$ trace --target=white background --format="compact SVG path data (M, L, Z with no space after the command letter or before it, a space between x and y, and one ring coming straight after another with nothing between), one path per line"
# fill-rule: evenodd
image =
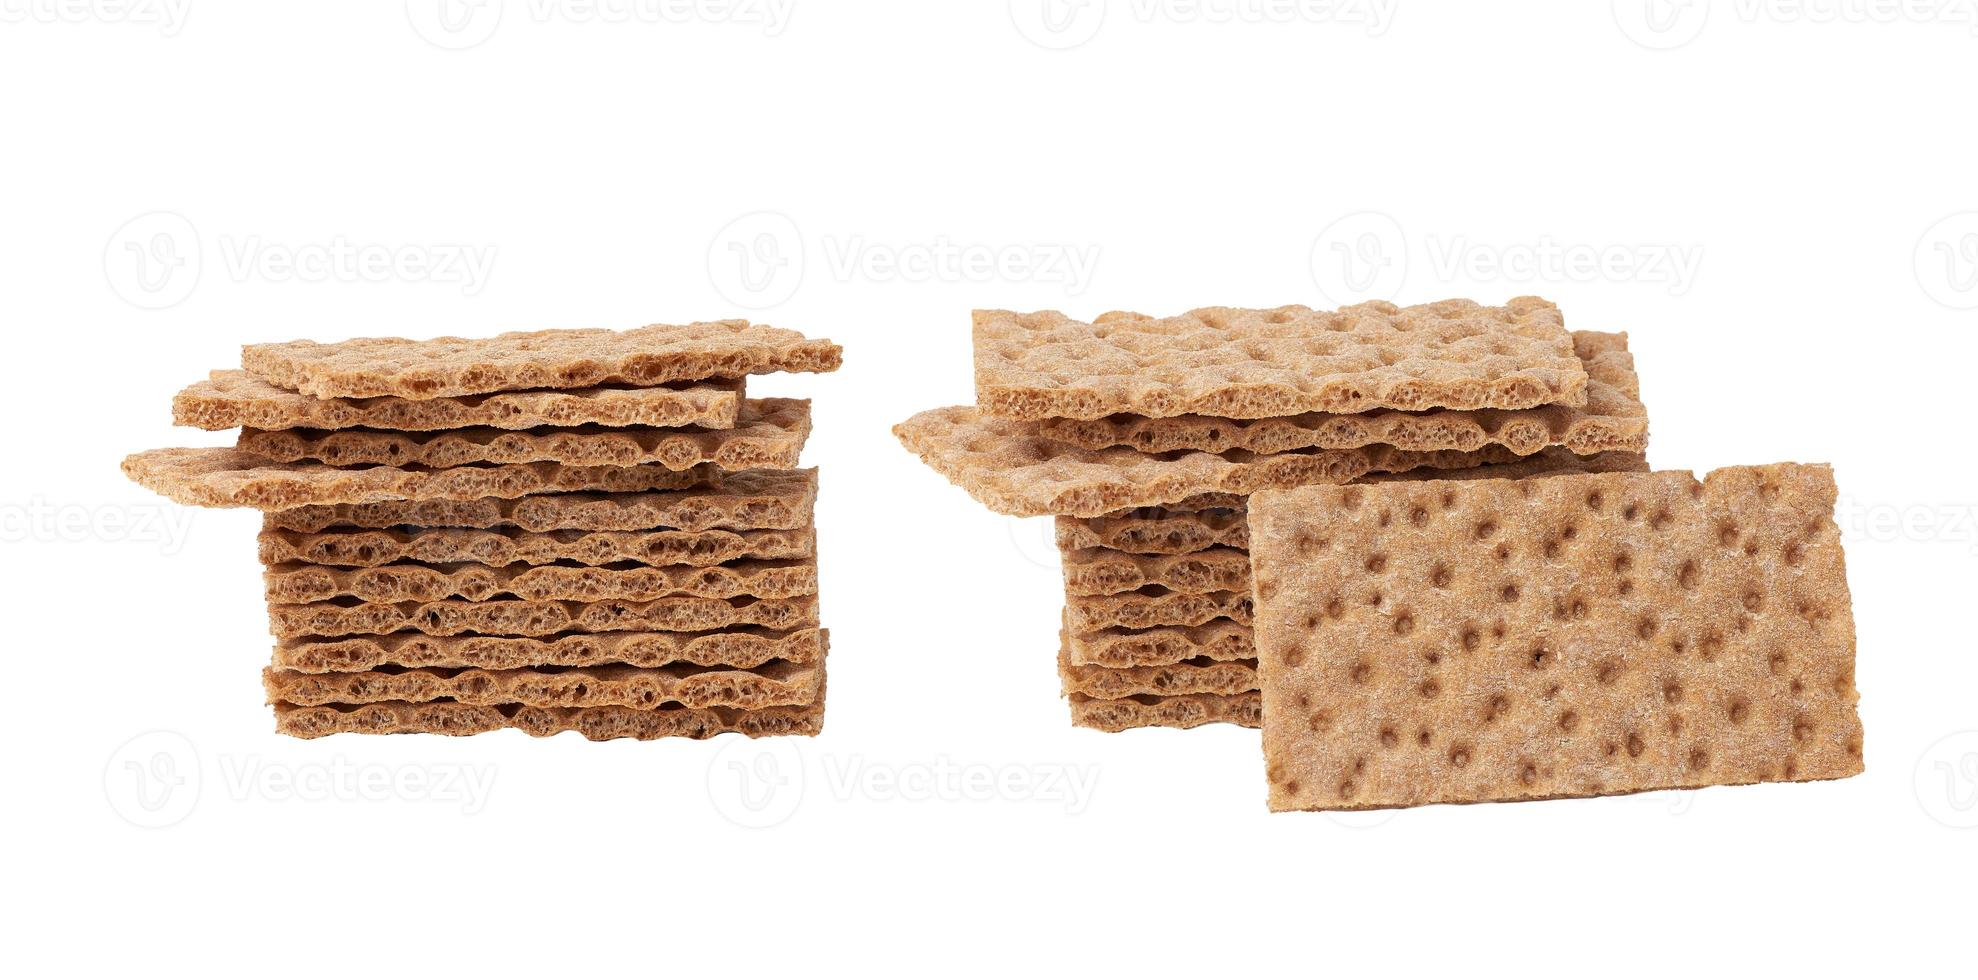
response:
M1978 710L1970 622L1978 539L1969 418L1978 335L1978 202L1969 122L1978 42L1968 6L1425 2L1300 6L1109 2L859 3L628 8L535 0L342 4L0 1L0 284L10 461L0 482L7 619L5 957L42 970L318 974L479 965L502 970L813 970L1050 972L1096 955L1158 973L1568 970L1971 973L1972 882L1978 871ZM1575 327L1631 330L1662 469L1798 460L1836 464L1858 628L1868 774L1850 781L1363 816L1267 815L1257 734L1228 727L1109 735L1070 729L1053 667L1060 589L1047 523L992 516L898 448L887 428L917 410L971 399L967 311L976 306L1100 311L1526 295L1554 298ZM762 379L753 390L815 397L826 624L833 629L829 724L820 739L596 744L519 736L288 739L274 735L258 677L268 652L251 513L173 507L120 478L124 453L231 438L169 427L169 397L252 341L635 324L746 315L842 342L842 373ZM988 267L914 264L946 248ZM384 265L322 265L341 250Z

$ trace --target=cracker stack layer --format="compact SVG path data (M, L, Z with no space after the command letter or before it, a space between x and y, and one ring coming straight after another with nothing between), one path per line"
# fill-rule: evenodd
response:
M744 377L769 371L834 371L842 356L836 344L738 320L623 331L544 331L476 340L304 342L246 347L242 370L217 371L174 399L176 421L203 429L242 428L234 448L152 450L124 461L129 477L184 504L263 509L259 548L276 651L262 678L281 732L305 738L342 732L470 734L513 727L537 736L575 730L592 739L815 734L823 723L827 634L818 621L814 469L797 468L812 423L807 400L745 397Z

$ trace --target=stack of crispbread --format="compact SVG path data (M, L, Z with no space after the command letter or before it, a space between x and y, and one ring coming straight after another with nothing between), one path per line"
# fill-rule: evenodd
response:
M1261 725L1246 509L1248 494L1267 489L1359 481L1538 476L1557 473L1646 469L1647 422L1624 333L1568 332L1556 306L1523 297L1498 308L1458 299L1406 308L1374 302L1340 310L1211 308L1165 319L1115 312L1085 324L1054 313L977 312L974 325L978 406L923 412L894 430L907 447L995 511L1018 516L1055 515L1067 591L1058 670L1077 725L1112 731L1145 726L1188 727L1213 722Z
M823 722L827 634L818 623L815 531L816 470L796 468L811 426L808 400L746 397L743 378L754 373L835 371L842 353L834 343L742 320L623 330L569 330L416 341L386 338L247 346L241 370L218 371L175 398L175 421L208 430L243 429L234 448L152 450L127 458L130 478L183 504L264 510L259 544L276 653L263 678L281 732L305 738L341 732L469 734L512 727L540 736L573 729L590 738L814 734Z

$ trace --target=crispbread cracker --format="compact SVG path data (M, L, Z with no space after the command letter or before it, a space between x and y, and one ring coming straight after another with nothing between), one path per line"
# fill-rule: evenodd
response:
M295 531L316 532L333 528L448 527L481 529L511 527L533 532L568 530L633 532L666 529L691 531L805 528L811 524L818 485L816 468L796 470L759 470L712 474L703 485L676 491L641 493L560 493L509 499L384 501L379 503L309 506L268 514L265 526Z
M1188 729L1214 723L1228 723L1251 728L1261 727L1261 701L1255 691L1232 695L1198 694L1167 696L1141 695L1117 699L1098 699L1076 694L1069 696L1072 718L1075 726L1114 732L1135 728L1156 727Z
M462 528L346 529L317 533L283 530L266 521L258 540L260 559L265 565L290 562L370 568L403 560L433 563L476 562L489 565L575 563L596 566L631 561L656 566L682 565L709 566L744 559L794 559L815 557L815 536L812 530L593 532L580 531L530 532L507 529L489 530Z
M450 700L469 705L521 705L576 708L600 706L655 708L671 704L691 708L729 707L750 709L815 703L822 688L822 666L778 663L756 670L678 666L648 668L614 665L592 668L552 669L522 668L501 670L430 668L403 670L311 673L265 668L262 681L270 701L307 706Z
M593 603L512 600L375 603L325 602L269 605L270 631L279 639L360 635L382 635L408 631L431 636L456 636L469 633L508 636L544 637L569 632L593 633L638 631L695 632L753 625L777 631L819 626L817 597L811 595L782 599L725 599L686 597L639 602L614 601Z
M417 400L393 397L365 399L319 399L272 385L241 369L213 371L208 379L185 388L173 400L174 423L213 431L246 427L272 430L294 428L337 429L362 427L406 431L428 431L477 426L514 430L548 426L569 427L587 425L727 428L735 424L745 388L741 379L715 379L658 387L601 387L560 391L521 391L479 396Z
M1332 809L1579 796L1760 781L1830 779L1861 772L1861 732L1854 681L1854 631L1828 467L1781 464L1717 470L1700 483L1687 472L1566 476L1526 481L1420 482L1262 493L1251 502L1251 544L1260 599L1257 626L1271 809Z
M359 569L289 563L269 567L265 573L266 599L272 603L308 603L343 598L380 603L431 602L455 598L479 601L506 596L523 600L597 602L612 600L645 601L680 596L728 599L742 597L785 598L817 592L815 559L792 561L746 561L724 566L629 567L499 566L460 563L437 566L401 564Z
M1190 553L1217 547L1246 548L1248 535L1245 511L1238 507L1209 509L1192 512L1173 512L1160 508L1096 518L1056 517L1056 541L1061 551L1068 552L1091 548L1103 548L1139 554L1173 555Z
M1112 628L1135 629L1168 626L1198 626L1220 618L1228 618L1246 625L1252 618L1252 600L1248 591L1200 594L1178 593L1153 590L1149 593L1136 592L1101 596L1068 596L1066 603L1066 626L1080 633Z
M841 349L827 340L811 340L794 331L730 319L681 325L654 325L623 331L594 329L521 332L476 339L445 337L422 341L399 338L365 338L327 344L304 341L244 346L241 366L272 384L321 398L390 396L427 399L529 389L577 389L610 384L655 385L678 381L734 377L779 371L820 372L836 370L841 360Z
M1575 352L1589 376L1585 406L1548 405L1524 410L1439 410L1422 413L1387 411L1349 415L1315 413L1250 420L1191 415L1163 418L1112 416L1091 420L1049 419L1039 422L1039 433L1047 438L1090 449L1121 445L1152 453L1192 450L1220 453L1238 449L1267 454L1309 449L1347 449L1382 444L1409 450L1474 450L1495 444L1524 455L1557 445L1582 456L1611 451L1644 452L1648 437L1648 420L1625 334L1578 331L1572 334Z
M1068 595L1109 595L1156 587L1184 593L1205 593L1223 591L1247 591L1250 587L1250 560L1245 550L1219 547L1180 555L1142 555L1108 549L1081 549L1063 555L1063 573Z
M1203 661L1154 666L1116 668L1073 664L1067 653L1060 651L1059 670L1064 695L1075 694L1097 699L1117 699L1148 695L1239 695L1257 691L1256 666L1254 661Z
M1093 419L1123 412L1155 417L1195 414L1234 418L1286 416L1307 412L1350 413L1381 409L1524 409L1547 404L1584 405L1587 377L1555 305L1535 297L1520 297L1499 308L1454 299L1405 308L1376 301L1325 313L1297 305L1261 310L1212 307L1165 319L1116 311L1084 324L1055 311L1025 314L996 310L975 311L973 327L977 402L987 414L1016 420Z
M755 668L776 660L799 664L819 663L824 655L826 631L811 626L786 632L746 628L717 632L638 632L559 635L547 638L484 636L431 637L419 634L316 640L285 640L276 644L273 667L307 673L371 670L382 667L414 667L508 669L530 667L591 667L616 664L644 667L687 664L709 667Z
M391 500L474 500L484 497L510 498L564 491L633 492L688 488L708 481L719 472L711 466L679 471L652 464L632 467L573 466L551 463L456 467L436 470L379 466L363 469L342 469L311 463L276 463L235 448L179 448L152 450L128 456L122 470L132 480L183 505L217 507L249 507L265 510L284 510L313 505L367 503Z
M415 433L368 429L248 429L240 434L236 448L281 463L316 462L339 467L386 465L444 468L484 464L558 463L567 465L632 467L651 464L684 471L707 463L727 471L794 467L812 427L808 401L800 399L748 399L733 428L701 430L585 427L515 431L486 427Z
M1157 506L1207 493L1249 494L1258 490L1321 483L1345 483L1375 472L1404 472L1421 468L1451 469L1514 461L1521 457L1498 445L1479 450L1419 453L1383 447L1342 450L1316 450L1268 455L1239 451L1223 454L1187 452L1154 456L1123 447L1093 450L1071 447L1037 436L1034 424L995 419L966 406L925 411L894 427L894 434L910 452L994 511L1012 516L1098 517L1123 509ZM1528 460L1573 458L1561 450L1543 450ZM1639 460L1635 454L1604 454Z
M1251 627L1231 619L1214 619L1197 626L1165 626L1136 629L1110 628L1069 634L1065 655L1075 665L1114 668L1167 666L1193 661L1221 661L1254 660L1256 655Z
M355 706L300 706L276 703L277 732L305 739L340 733L391 734L422 733L463 736L513 728L539 738L573 730L594 741L627 738L644 740L666 737L706 738L731 731L753 737L781 735L815 735L821 730L825 706L821 697L815 705L756 709L666 707L651 709L616 707L564 708L466 705L452 702L386 703Z

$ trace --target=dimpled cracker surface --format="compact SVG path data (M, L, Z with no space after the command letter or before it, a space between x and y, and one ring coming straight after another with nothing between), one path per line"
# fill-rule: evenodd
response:
M793 467L812 428L807 399L748 399L734 427L714 430L613 429L594 426L516 431L484 427L426 433L410 433L368 429L322 430L317 429L245 430L239 436L236 448L282 463L318 462L335 466L419 466L439 468L484 464L558 463L572 465L627 467L652 464L679 471L710 463L727 471Z
M1180 555L1142 555L1104 549L1086 549L1063 554L1063 573L1068 595L1108 595L1155 587L1187 593L1248 590L1250 586L1250 559L1245 551L1228 548L1214 548Z
M811 530L598 532L574 531L535 532L457 528L351 529L314 533L284 530L265 523L258 540L260 561L268 565L289 562L368 568L404 560L435 563L475 562L489 565L575 563L596 566L628 561L657 566L680 565L707 566L743 559L797 559L815 556L815 536Z
M1085 448L1128 446L1144 452L1247 450L1260 453L1278 453L1310 448L1343 449L1383 444L1411 450L1472 450L1495 444L1526 455L1548 446L1561 446L1583 456L1608 451L1643 452L1648 440L1648 422L1625 333L1574 332L1573 346L1589 377L1584 407L1548 405L1526 410L1439 410L1422 413L1388 411L1346 415L1316 413L1250 420L1194 415L1165 418L1120 415L1091 420L1051 419L1038 423L1041 436Z
M1261 702L1256 691L1230 695L1198 694L1164 696L1140 695L1116 699L1103 699L1074 694L1069 697L1074 726L1116 732L1134 728L1157 727L1186 729L1213 723L1228 723L1251 728L1261 727Z
M820 662L825 652L826 632L815 627L784 632L746 629L719 632L679 633L652 632L576 634L542 638L482 636L430 637L417 634L325 640L283 640L274 648L273 667L308 673L370 670L383 667L414 667L508 669L530 667L590 667L619 664L640 667L656 667L674 664L755 668L776 660L805 665Z
M719 472L710 466L680 471L657 465L627 467L581 466L541 463L432 469L379 466L363 469L343 469L312 463L279 463L233 448L179 448L150 450L127 457L121 467L128 478L176 502L192 506L233 507L280 510L323 504L350 504L413 499L474 500L484 497L510 498L562 491L641 491L688 488L708 481Z
M333 528L449 527L485 529L511 527L533 532L568 530L597 531L799 529L811 525L818 485L816 468L797 470L753 470L736 473L711 473L701 485L678 491L643 493L557 493L510 499L384 501L379 503L307 506L266 515L264 528L314 533Z
M278 638L336 637L354 635L383 635L407 631L430 636L456 636L469 633L508 636L543 637L570 632L597 633L631 631L693 632L751 626L783 630L818 626L817 599L813 594L785 599L727 599L686 597L637 602L614 601L593 603L515 600L366 603L343 600L302 604L270 604L270 631Z
M1114 628L1071 633L1065 648L1066 659L1074 665L1112 668L1173 665L1191 662L1254 660L1256 655L1251 627L1231 619L1215 619L1196 626L1166 626L1137 629Z
M367 399L317 398L276 387L241 369L213 371L207 380L186 387L173 400L174 423L213 431L246 427L272 430L294 428L337 429L361 427L407 431L425 431L481 426L513 430L539 427L588 425L727 428L736 423L745 385L740 379L720 379L658 387L634 388L601 387L563 391L527 391L422 400L388 397Z
M612 384L651 386L677 381L735 377L776 371L827 372L840 366L842 351L828 340L811 340L794 331L730 319L681 325L653 325L625 331L594 329L521 332L476 339L446 337L429 340L366 338L326 344L308 341L244 346L241 366L269 383L319 398L392 396L419 400L531 389L576 389Z
M1113 628L1136 629L1165 626L1198 626L1223 617L1248 625L1252 618L1252 600L1249 591L1194 594L1150 591L1097 596L1067 596L1065 611L1067 627L1077 633Z
M968 406L922 412L892 430L905 447L992 510L1012 516L1096 517L1127 508L1155 506L1208 493L1249 494L1258 490L1321 483L1345 483L1374 472L1402 472L1419 468L1462 468L1514 460L1516 455L1500 446L1469 452L1411 452L1383 446L1348 450L1322 450L1266 455L1238 451L1222 454L1196 452L1150 455L1122 447L1094 450L1071 447L1038 436L1034 425L989 417Z
M381 603L428 602L457 598L478 601L504 596L523 600L596 602L611 600L645 601L678 596L730 599L740 597L785 598L817 592L815 560L766 562L747 561L725 566L627 567L505 566L497 567L475 564L422 565L405 564L356 569L287 563L269 567L264 575L266 598L270 603L307 603L342 598Z
M677 665L652 669L619 665L590 668L558 669L521 668L504 670L427 668L405 670L308 673L267 668L262 676L269 701L305 706L449 700L463 704L562 707L616 706L653 709L670 703L691 708L731 707L753 708L814 703L822 687L822 667L778 663L757 671Z
M1861 731L1854 680L1854 632L1829 467L1782 464L1717 470L1700 483L1687 473L1576 475L1526 481L1427 482L1275 492L1254 497L1250 514L1259 606L1256 625L1271 809L1330 809L1581 796L1723 784L1838 778L1861 772Z
M1085 324L1053 311L1025 314L996 310L976 311L973 324L977 402L987 414L1016 420L1095 419L1122 412L1157 418L1193 414L1233 418L1288 416L1307 412L1350 413L1381 409L1523 409L1545 404L1583 405L1587 378L1556 306L1542 299L1522 296L1499 308L1456 299L1405 308L1374 301L1325 313L1297 305L1267 309L1205 308L1167 319L1116 311Z
M274 706L278 733L306 739L341 733L390 734L426 733L462 736L512 728L540 738L572 730L594 741L628 738L643 740L667 737L702 739L733 731L751 737L782 735L816 735L822 728L824 708L822 696L814 705L754 709L665 707L649 709L622 707L557 708L516 705L469 705L452 702L394 702L364 705L301 706L277 702Z

